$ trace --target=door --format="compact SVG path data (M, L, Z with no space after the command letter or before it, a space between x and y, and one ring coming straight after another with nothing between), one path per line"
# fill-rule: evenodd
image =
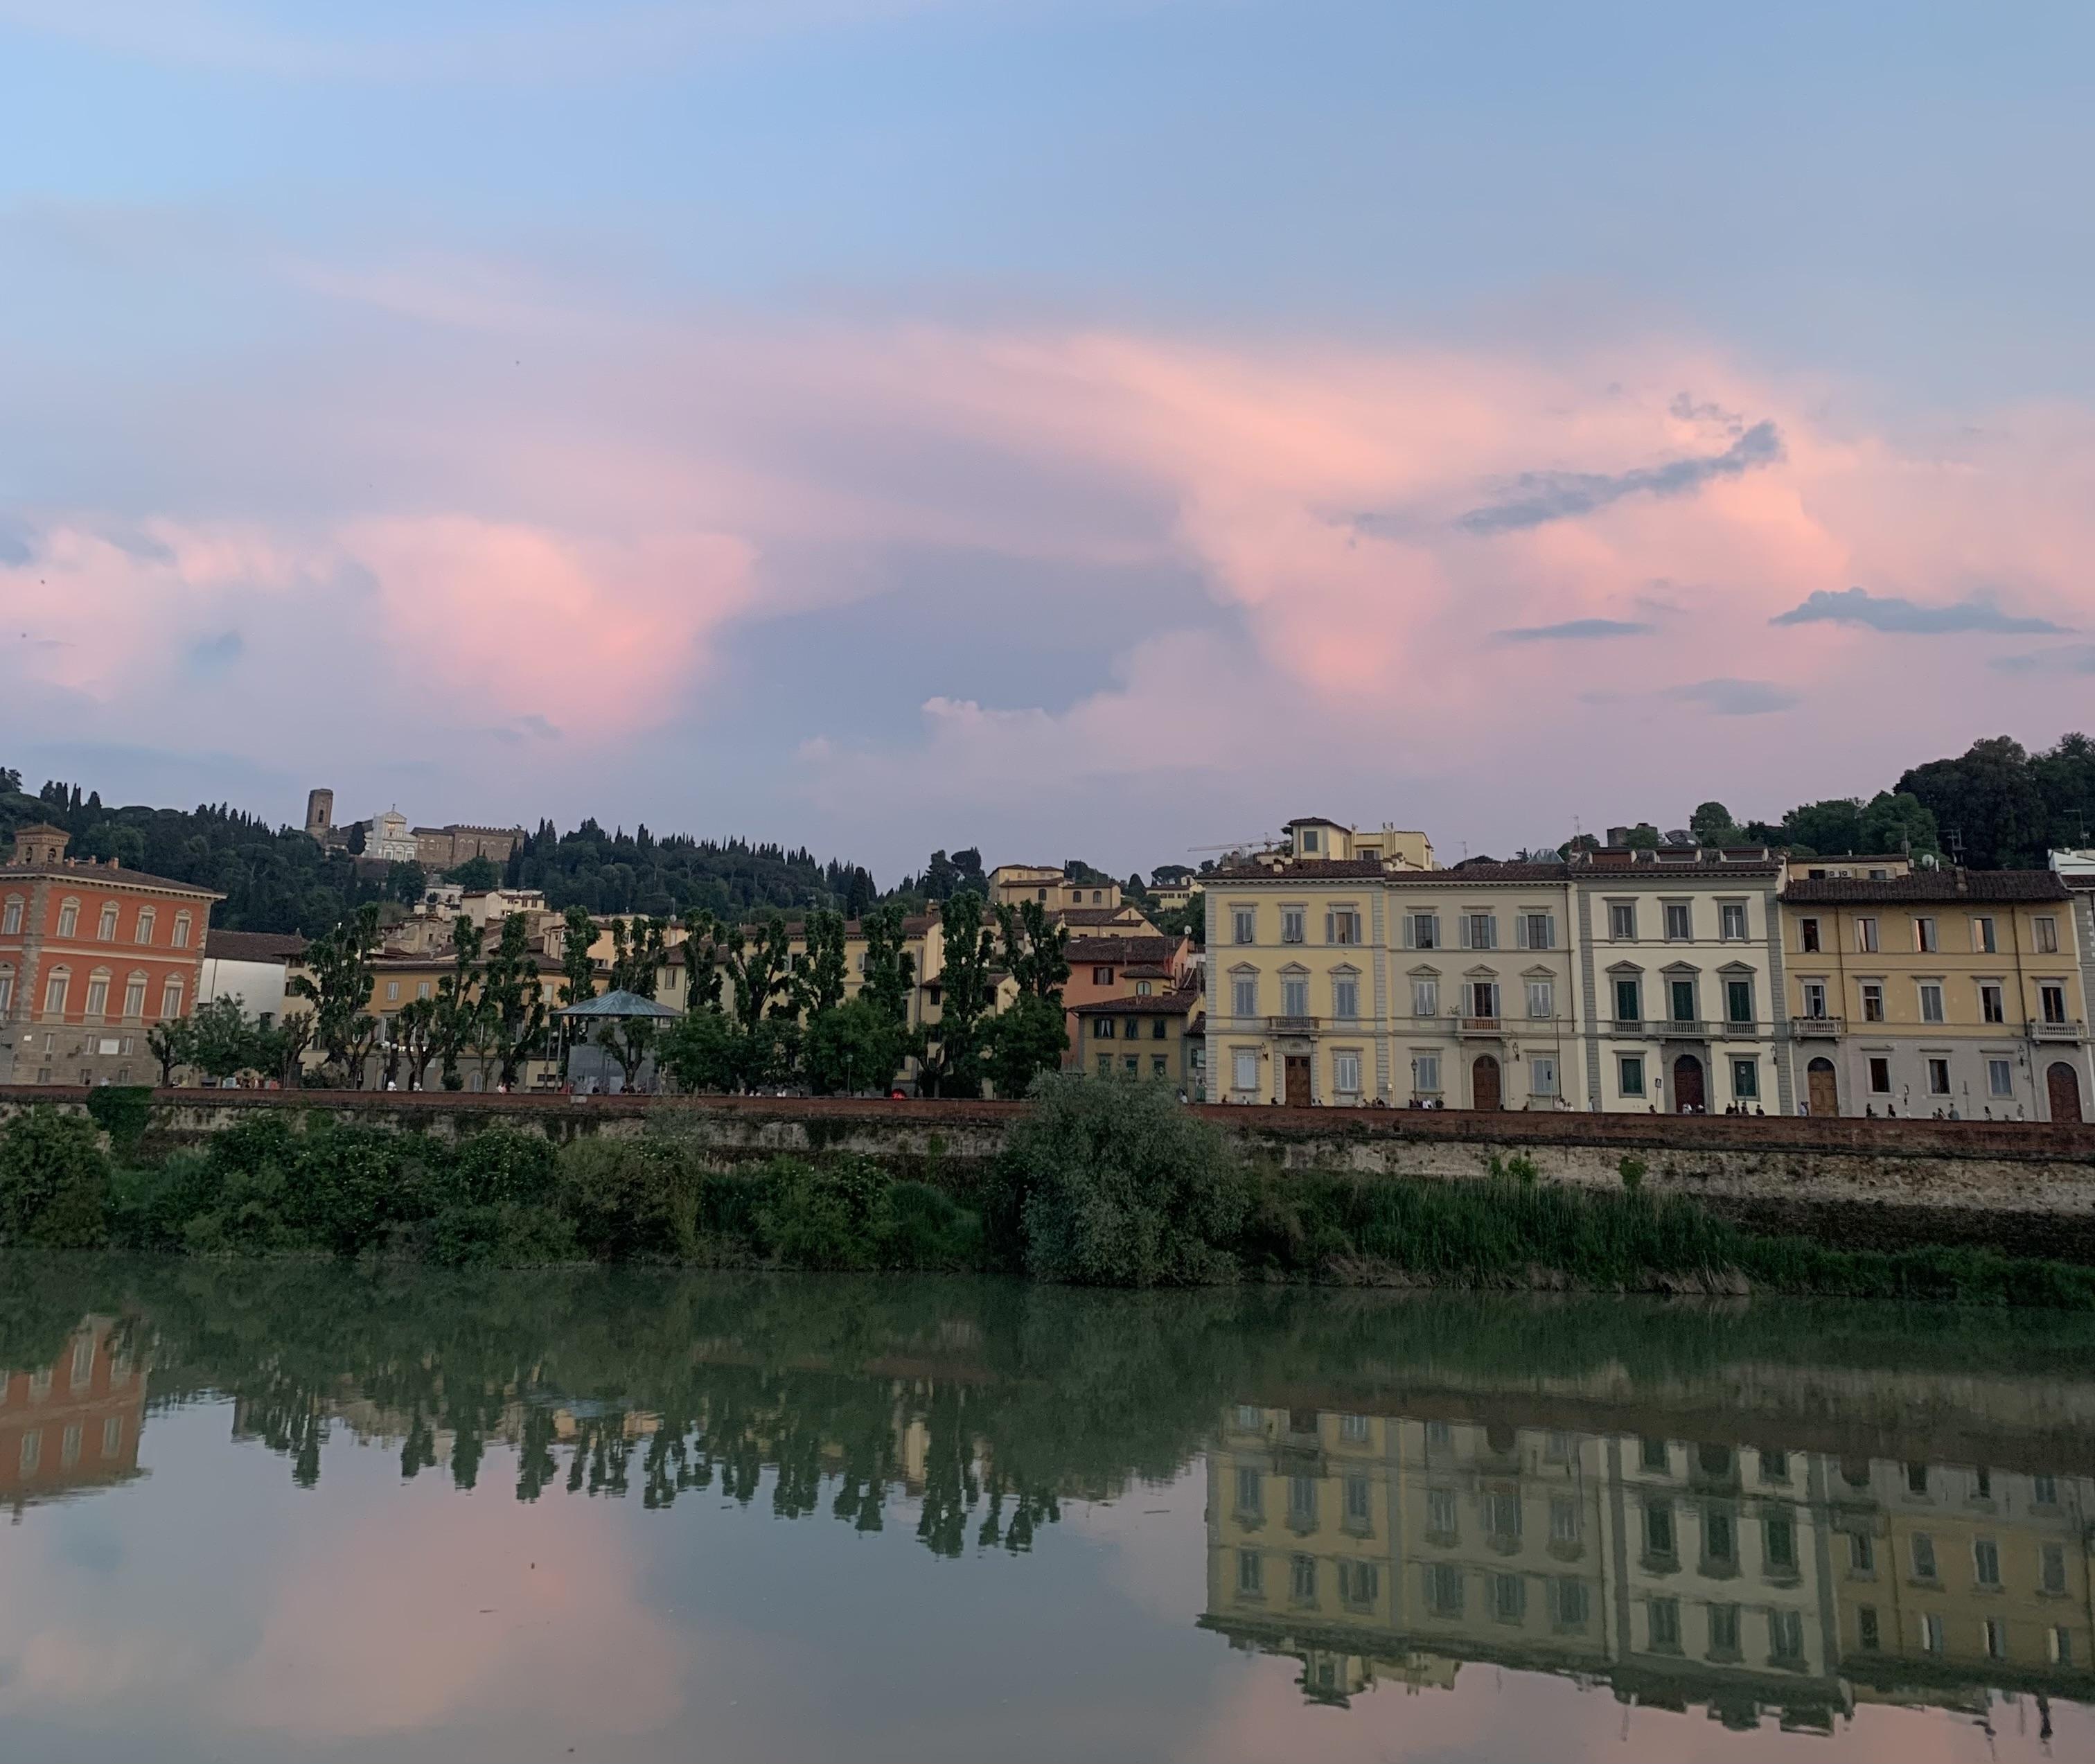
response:
M1701 1112L1706 1108L1703 1065L1699 1058L1691 1054L1682 1054L1673 1065L1673 1107L1677 1113Z
M1809 1113L1813 1116L1837 1116L1839 1113L1837 1078L1833 1063L1827 1058L1818 1057L1810 1061L1807 1068L1807 1096Z
M1498 1110L1501 1106L1501 1075L1499 1062L1495 1056L1487 1054L1479 1056L1474 1062L1472 1074L1472 1107L1479 1110Z
M2084 1119L2078 1074L2073 1066L2066 1061L2056 1061L2048 1069L2047 1079L2050 1119L2054 1122L2078 1122Z
M1287 1105L1291 1107L1308 1107L1311 1104L1310 1062L1306 1056L1287 1056L1284 1060L1284 1100Z

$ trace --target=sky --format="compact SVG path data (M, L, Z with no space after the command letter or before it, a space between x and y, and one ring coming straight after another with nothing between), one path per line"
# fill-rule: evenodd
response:
M617 824L801 843L895 878L937 847L1147 871L1315 814L1426 828L1446 862L1724 800L1740 817L1888 786L1906 766L2003 733L2036 746L2095 722L2094 10L2084 5L1423 6L1371 0L0 0L0 763L155 804L224 799L286 821L324 784L343 818Z

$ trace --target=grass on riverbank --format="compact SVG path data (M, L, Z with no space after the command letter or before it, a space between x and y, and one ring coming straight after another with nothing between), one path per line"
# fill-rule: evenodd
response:
M1219 1131L1152 1091L1065 1079L1045 1084L996 1170L957 1191L895 1178L867 1159L831 1152L720 1171L695 1143L674 1135L578 1140L559 1149L536 1137L498 1130L456 1140L346 1126L316 1110L301 1131L281 1112L241 1122L205 1143L147 1167L115 1166L89 1122L40 1109L0 1129L0 1247L100 1248L207 1256L377 1257L455 1266L525 1266L583 1261L836 1270L1004 1271L1087 1285L1187 1285L1251 1280L1629 1291L1769 1292L2095 1311L2095 1270L1958 1248L1871 1252L1748 1234L1686 1198L1545 1184L1522 1161L1479 1181L1353 1177L1246 1169Z

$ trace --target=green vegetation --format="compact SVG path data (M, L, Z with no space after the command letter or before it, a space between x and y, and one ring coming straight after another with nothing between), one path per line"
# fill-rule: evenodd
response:
M1221 1130L1152 1087L1058 1076L1040 1079L1001 1156L986 1169L926 1155L907 1178L838 1146L724 1169L709 1143L669 1116L636 1139L585 1136L559 1147L538 1136L490 1129L460 1139L346 1125L325 1110L256 1112L192 1149L144 1162L150 1100L134 1091L98 1097L91 1118L33 1108L0 1127L0 1248L114 1248L207 1257L300 1257L520 1267L586 1261L841 1271L1001 1271L1059 1284L1141 1288L1259 1283L1723 1293L1753 1291L1944 1304L2095 1310L2095 1268L1947 1247L1879 1252L1751 1234L1683 1196L1648 1194L1640 1160L1623 1157L1619 1190L1553 1184L1520 1154L1469 1181L1247 1169Z

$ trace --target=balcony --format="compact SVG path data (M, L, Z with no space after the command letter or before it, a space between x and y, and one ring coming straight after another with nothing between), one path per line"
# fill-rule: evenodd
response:
M2038 1019L2029 1023L2029 1038L2036 1042L2077 1042L2083 1039L2084 1026L2079 1021L2054 1021Z
M1268 1033L1277 1035L1303 1035L1318 1033L1324 1026L1325 1019L1309 1016L1272 1016L1266 1019Z
M1502 1020L1496 1017L1464 1016L1456 1020L1457 1035L1470 1037L1495 1038L1502 1037L1505 1032Z
M1809 1016L1792 1018L1790 1025L1792 1039L1838 1039L1845 1034L1845 1021L1841 1017L1828 1016Z
M1651 1026L1653 1030L1660 1039L1705 1040L1714 1039L1720 1026L1706 1020L1668 1018Z

